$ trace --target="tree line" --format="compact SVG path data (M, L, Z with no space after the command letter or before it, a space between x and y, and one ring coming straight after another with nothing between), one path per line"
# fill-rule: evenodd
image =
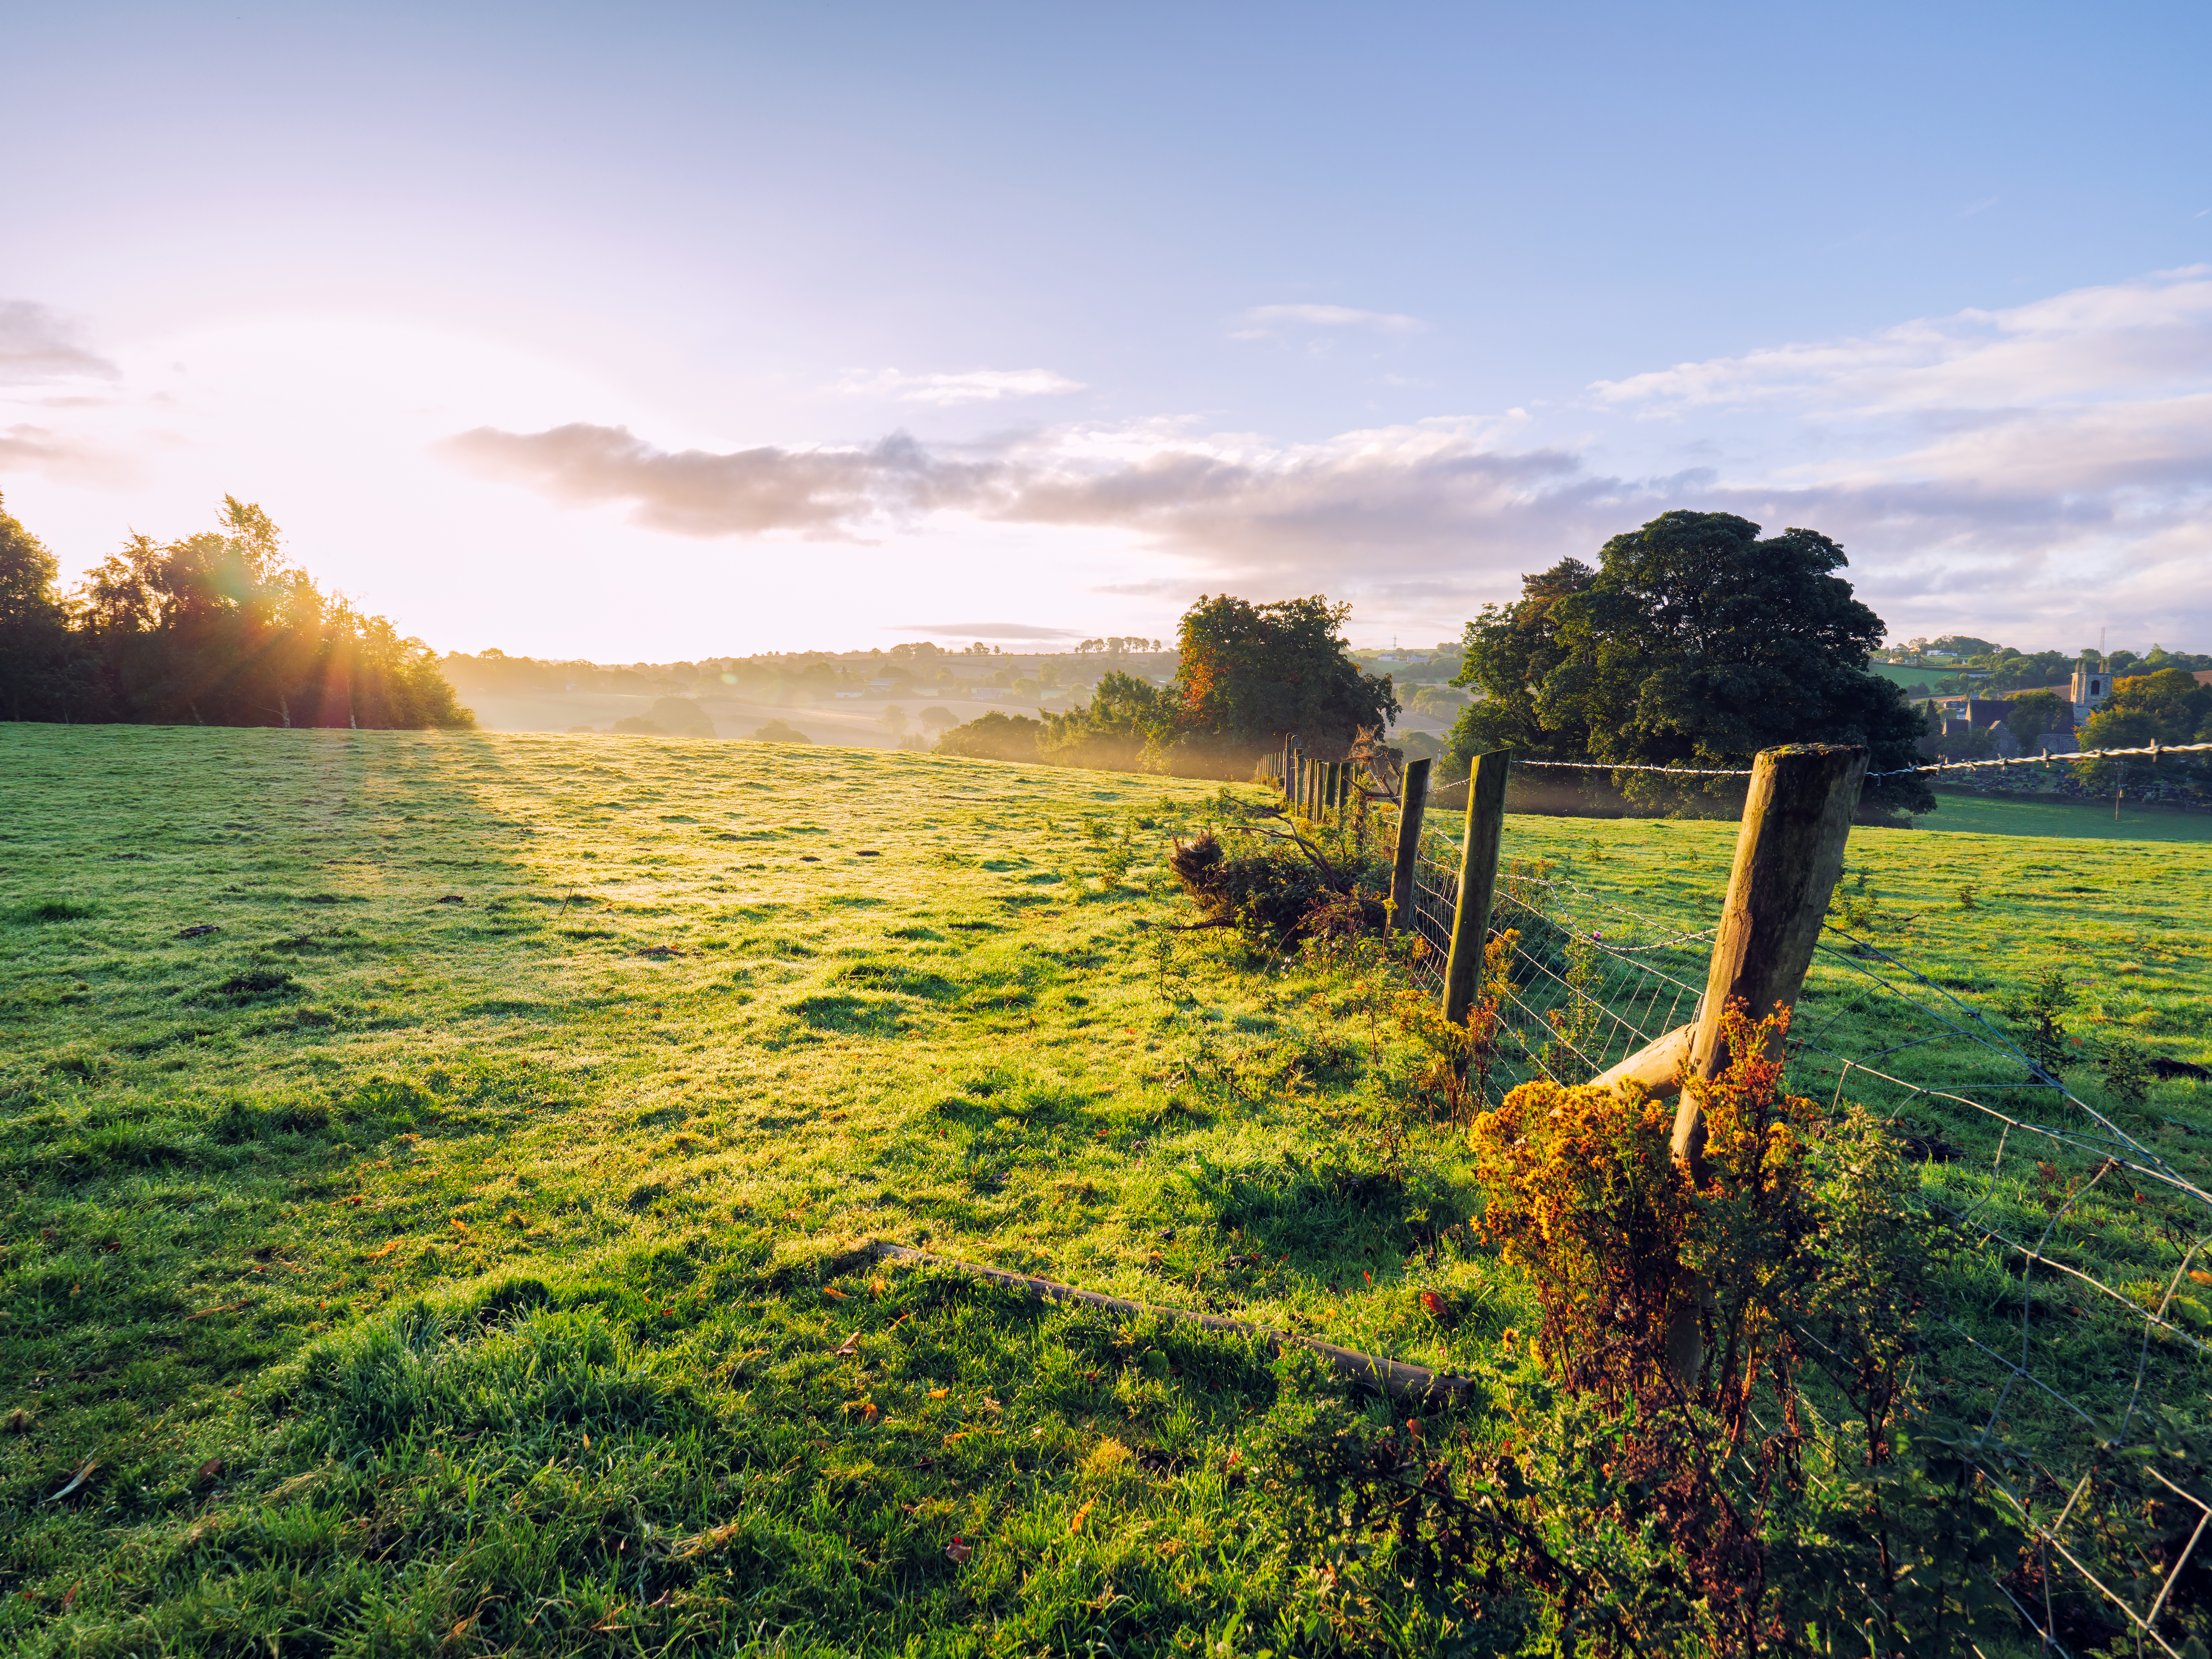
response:
M0 716L12 720L369 728L466 728L473 725L428 646L318 586L283 556L278 528L258 506L225 496L215 529L164 544L137 532L70 593L60 592L54 556L0 503Z
M1450 733L1446 770L1462 772L1474 754L1496 750L1592 769L1582 788L1681 794L1685 782L1625 769L1735 770L1764 748L1812 740L1868 745L1874 771L1917 766L1923 718L1898 686L1868 669L1885 626L1836 572L1847 563L1843 548L1817 532L1794 528L1762 538L1759 526L1731 514L1675 510L1604 544L1594 565L1572 557L1524 579L1519 600L1486 607L1466 626L1455 684L1473 695ZM945 733L945 751L987 757L1218 775L1248 775L1255 760L1295 733L1309 753L1334 757L1364 728L1382 728L1401 711L1393 679L1362 671L1340 630L1351 608L1320 596L1265 604L1207 595L1185 613L1178 630L1176 676L1164 687L1120 672L1104 675L1087 706L1036 719L994 712ZM1902 778L1885 791L1890 810L1932 811L1935 799L1919 778Z

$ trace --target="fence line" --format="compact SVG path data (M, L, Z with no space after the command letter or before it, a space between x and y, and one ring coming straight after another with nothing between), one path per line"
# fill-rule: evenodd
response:
M1921 1162L1924 1200L1961 1243L1936 1317L1953 1346L1931 1352L1928 1393L1972 1429L1963 1452L2008 1516L2041 1583L2040 1607L2021 1599L2032 1580L1996 1585L2046 1653L2130 1638L2138 1650L2178 1656L2212 1615L2212 1431L2204 1427L2212 1347L2212 1192L2123 1117L2125 1102L2094 1103L2068 1084L2057 1060L2032 1057L2002 1025L1888 948L1829 921L1812 953L1787 1042L1790 1090L1874 1112ZM1703 1014L1704 989L1717 928L1647 915L1546 866L1507 858L1498 879L1489 936L1518 935L1509 953L1487 1069L1468 1080L1489 1104L1523 1081L1588 1082ZM1421 942L1408 970L1418 986L1439 996L1459 902L1457 839L1425 822L1413 875L1411 913L1394 920ZM2105 1620L2060 1607L2060 1583Z

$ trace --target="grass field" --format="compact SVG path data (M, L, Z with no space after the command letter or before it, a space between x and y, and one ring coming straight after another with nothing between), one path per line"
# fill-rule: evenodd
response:
M1232 1342L1040 1307L945 1272L879 1269L854 1247L878 1237L1503 1380L1519 1374L1498 1339L1528 1315L1521 1289L1459 1230L1474 1201L1458 1136L1405 1113L1411 1053L1338 977L1297 962L1257 969L1218 935L1169 933L1188 913L1155 867L1168 836L1206 821L1216 792L1197 784L870 751L652 739L0 726L0 1112L4 1114L0 1359L10 1381L0 1443L0 1629L26 1653L626 1651L1430 1650L1437 1630L1414 1597L1328 1587L1270 1454L1334 1396L1306 1364ZM2089 1021L2175 1058L2205 1060L2212 848L1866 830L1850 858L1876 938L1992 1009L2052 958L2080 971ZM1648 911L1704 915L1725 879L1734 825L1513 818L1508 848ZM2212 1130L2203 1085L2158 1085L2162 1119Z
M2116 815L2112 801L2085 801L2050 798L2011 798L1945 790L1938 793L1938 811L1914 819L1916 829L1945 832L2139 842L2212 842L2212 812L2180 811L2166 807L2146 807L2122 799Z

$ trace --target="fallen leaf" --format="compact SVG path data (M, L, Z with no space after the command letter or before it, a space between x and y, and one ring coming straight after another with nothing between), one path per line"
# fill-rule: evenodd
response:
M347 1206L358 1206L365 1201L365 1196L362 1194L353 1194L340 1201Z
M363 1260L371 1261L380 1260L397 1251L401 1246L402 1240L396 1237L389 1241L386 1244L377 1250L366 1255Z
M581 1437L583 1449L588 1452L592 1448L591 1437L587 1431L582 1431Z
M929 1391L928 1397L933 1400L940 1400L948 1397L950 1393L950 1389L936 1389Z
M198 1468L198 1475L199 1480L205 1481L212 1479L222 1473L225 1466L223 1460L217 1458L210 1458Z
M889 1287L885 1280L879 1277L871 1281L868 1288L872 1295L881 1296L888 1293Z
M1080 1531L1093 1505L1094 1499L1081 1505L1072 1518L1067 1530L1072 1536Z
M823 1293L827 1297L836 1299L848 1299L847 1293L833 1286L823 1286Z
M2212 1273L2201 1269L2191 1269L2188 1275L2191 1279L2201 1285L2212 1285Z
M1419 1301L1422 1307L1431 1317L1440 1321L1445 1318L1449 1311L1449 1305L1442 1296L1432 1291L1423 1290L1419 1294Z
M860 1331L856 1328L839 1346L833 1351L836 1355L844 1357L855 1355Z
M945 1554L957 1564L964 1563L969 1559L972 1553L971 1547L963 1537L957 1535L946 1547Z
M459 1218L455 1217L450 1219L450 1224L453 1229L465 1236L468 1231L467 1224Z

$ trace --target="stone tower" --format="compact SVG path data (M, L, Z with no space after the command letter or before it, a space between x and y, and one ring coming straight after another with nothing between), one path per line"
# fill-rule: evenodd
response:
M2110 700L2112 682L2102 659L2097 653L2085 652L2081 658L2071 678L2071 696L2077 727Z

